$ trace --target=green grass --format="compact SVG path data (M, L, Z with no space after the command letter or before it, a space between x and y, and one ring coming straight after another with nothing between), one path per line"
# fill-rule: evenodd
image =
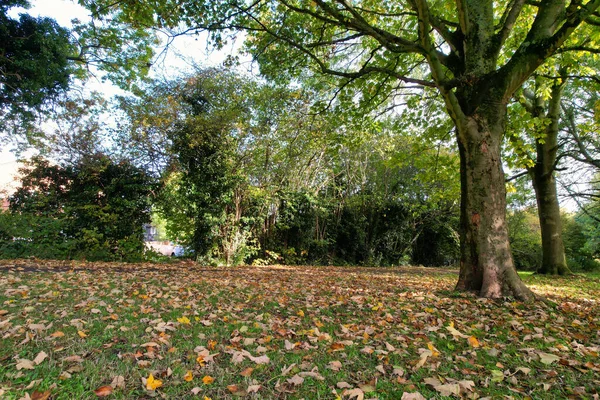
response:
M569 398L594 398L600 386L599 331L600 279L583 275L561 278L521 274L532 289L552 301L548 303L523 304L509 299L498 301L479 299L470 294L453 292L457 271L442 269L410 268L249 267L228 269L203 267L188 263L162 265L140 264L66 263L23 260L0 264L0 398L13 399L50 394L52 399L97 399L93 391L121 376L125 382L107 398L192 398L196 388L198 398L268 398L345 399L361 391L366 398L399 399L403 393L419 392L427 398L441 398L444 387L458 391L463 398ZM31 369L16 369L22 359L33 361L42 351L49 356ZM148 390L142 381L151 375L163 383L155 390ZM206 362L198 362L198 355L215 355ZM183 378L189 370L193 376L189 382ZM446 386L432 385L433 379Z

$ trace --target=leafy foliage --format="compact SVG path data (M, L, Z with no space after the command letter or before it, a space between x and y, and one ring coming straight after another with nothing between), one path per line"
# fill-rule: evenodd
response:
M33 117L33 111L38 110L48 101L53 99L68 89L71 76L75 70L69 59L75 50L70 41L70 34L68 30L59 26L52 18L35 18L23 13L17 20L7 16L8 10L15 6L27 6L28 2L3 1L0 7L0 116L4 124L4 131L9 128L8 123L15 122L13 129L21 129L18 123L22 117L24 121L30 121Z
M144 252L143 235L143 224L149 222L150 195L153 181L141 170L126 162L115 163L103 155L94 155L82 160L75 166L60 167L40 158L34 159L24 173L21 186L10 198L10 213L2 214L1 234L2 238L1 253L3 257L35 256L45 258L79 258L113 260L139 260Z

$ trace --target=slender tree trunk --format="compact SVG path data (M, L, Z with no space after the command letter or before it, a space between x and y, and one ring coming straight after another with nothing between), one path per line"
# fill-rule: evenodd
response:
M542 266L538 272L544 274L563 275L570 274L566 259L564 246L562 238L562 231L560 209L557 197L556 181L553 173L547 174L540 174L537 168L532 174L532 179L537 201L542 240Z
M499 102L495 104L483 106L467 117L457 129L457 135L461 165L461 258L460 275L456 290L471 290L479 292L480 296L494 298L512 296L525 301L532 300L535 296L522 282L516 271L510 249L506 218L506 191L504 182L505 178L501 162L500 148L506 114L506 105Z
M571 273L567 264L562 236L560 209L557 194L556 182L554 174L558 148L558 122L560 114L560 106L563 83L558 83L553 86L546 117L549 121L543 137L536 139L536 163L529 171L535 191L542 239L542 266L538 272L543 274L564 275ZM542 116L542 112L537 107L533 116Z

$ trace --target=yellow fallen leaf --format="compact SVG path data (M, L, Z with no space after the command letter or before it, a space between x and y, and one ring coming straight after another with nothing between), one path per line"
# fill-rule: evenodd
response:
M480 344L477 338L473 336L470 336L468 339L468 341L469 345L475 348L477 348L481 345Z
M188 370L186 374L184 375L183 379L187 382L189 382L193 380L193 375L191 370Z
M428 348L431 352L433 357L436 357L440 355L440 353L430 341L427 345Z
M149 390L156 390L157 388L162 386L162 381L154 378L152 374L151 373L147 379L146 386L146 388Z
M202 379L203 383L206 385L208 385L214 382L214 378L210 376L204 376Z
M185 316L184 316L180 318L177 318L177 320L179 323L189 325L191 322L189 318Z
M205 365L205 361L203 356L201 355L199 355L196 359L196 360L199 365L203 366Z
M299 310L297 313L298 316L300 317L304 317L305 315L303 311L304 310Z
M80 330L77 332L80 337L83 338L87 337L87 334L84 332Z

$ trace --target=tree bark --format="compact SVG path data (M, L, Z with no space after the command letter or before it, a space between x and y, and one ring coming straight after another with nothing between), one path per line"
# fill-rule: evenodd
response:
M532 180L536 195L542 240L542 264L538 272L542 274L563 275L571 274L567 264L562 236L562 230L560 209L557 197L556 181L553 173L546 174L540 173L539 169L535 168L532 174Z
M506 199L505 178L501 161L501 142L506 116L506 104L501 102L491 102L476 109L474 113L465 117L464 123L457 126L457 135L461 165L461 260L459 280L455 289L477 291L481 297L497 298L511 296L524 301L533 300L535 296L522 282L516 271L510 249L506 217Z

